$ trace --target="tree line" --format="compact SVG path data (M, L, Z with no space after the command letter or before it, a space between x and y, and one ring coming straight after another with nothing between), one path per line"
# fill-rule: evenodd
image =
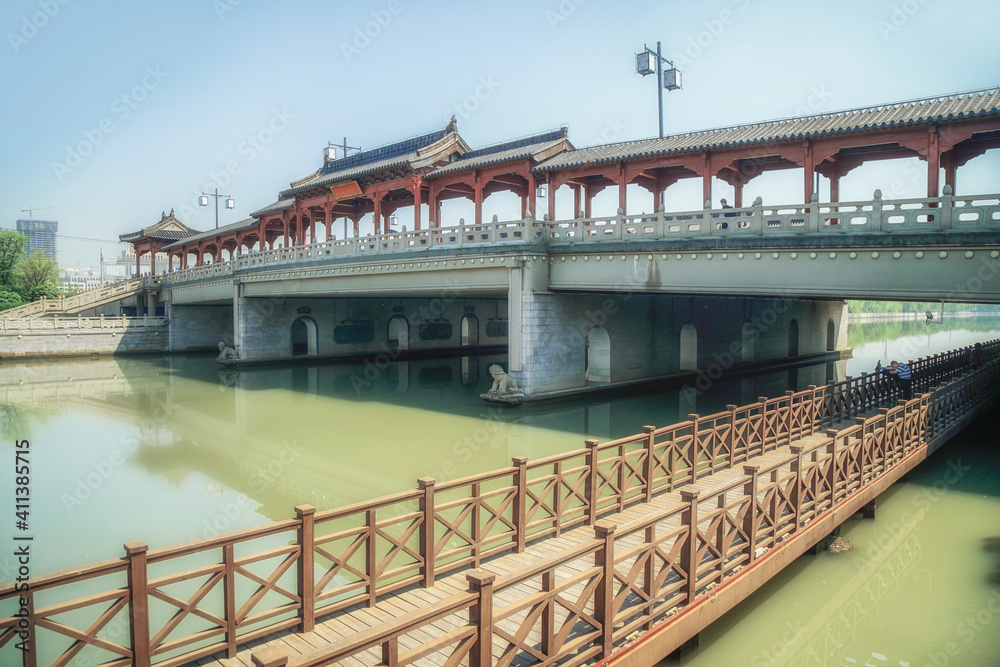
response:
M858 300L848 300L849 313L923 313L930 311L936 314L940 312L941 302L910 302L888 301ZM996 305L945 303L944 308L945 313L954 312L979 312L1000 313L1000 306Z
M0 230L0 311L44 298L56 298L60 296L58 281L57 261L48 259L44 251L36 251L28 255L24 254L28 239L25 235L13 230Z

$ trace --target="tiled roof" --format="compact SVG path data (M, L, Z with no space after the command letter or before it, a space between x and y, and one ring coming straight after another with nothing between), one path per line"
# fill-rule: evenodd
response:
M155 240L168 241L172 241L184 238L190 235L190 232L186 232L175 230L164 230L148 231L144 229L132 233L124 234L119 237L121 242L131 242L143 237Z
M448 128L355 154L326 163L312 178L280 193L280 197L294 196L296 192L319 186L357 178L366 174L404 164L418 157L417 151L440 140L453 128L449 124Z
M294 207L295 201L293 197L288 199L281 199L249 214L254 217L258 217L265 214L286 210Z
M860 131L904 125L945 121L953 119L1000 114L1000 88L992 88L973 92L887 104L870 107L707 130L659 138L578 149L557 155L534 168L537 171L568 168L591 163L599 163L731 146L820 136L829 134Z
M249 218L237 222L228 224L220 227L197 233L184 237L179 241L164 247L163 249L167 250L198 241L215 238L219 236L259 226L259 221L253 218Z
M511 161L524 158L547 149L566 139L568 134L564 128L545 133L498 144L473 151L464 155L460 159L426 174L424 179L431 179L446 174L463 171L479 167Z

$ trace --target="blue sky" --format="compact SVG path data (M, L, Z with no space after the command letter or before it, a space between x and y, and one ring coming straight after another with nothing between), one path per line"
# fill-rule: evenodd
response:
M318 168L328 140L369 148L443 127L456 113L461 134L473 148L566 125L577 147L657 135L655 83L634 73L634 54L659 39L684 72L684 89L665 94L665 131L672 133L984 88L1000 84L1000 54L995 39L1000 3L984 0L809 3L774 0L714 0L710 2L565 0L480 3L425 0L366 0L354 2L231 0L112 1L108 0L6 0L0 7L0 82L0 226L12 228L26 207L47 207L34 217L60 220L59 258L62 266L96 266L99 249L115 255L117 235L152 223L173 206L185 223L202 230L214 226L214 209L196 207L197 194L215 186L236 199L237 209L220 213L221 225L238 220L275 199L278 191ZM868 198L875 187L904 196L925 196L924 166L895 161L861 167L841 182L841 199ZM801 199L801 173L769 172L746 186L745 199L760 195L768 202L795 202ZM993 151L959 170L959 193L997 192L1000 181L1000 157ZM693 179L668 189L669 208L697 208L701 184ZM514 212L511 196L487 199L484 214ZM471 215L471 202L448 202L444 220ZM595 214L610 214L617 201L596 200ZM716 181L718 197L728 192Z

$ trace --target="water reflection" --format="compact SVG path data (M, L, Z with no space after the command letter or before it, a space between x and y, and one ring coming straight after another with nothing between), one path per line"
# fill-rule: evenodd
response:
M514 456L538 458L581 447L586 438L606 440L636 433L644 424L667 425L693 414L710 414L726 407L845 377L854 361L825 363L745 377L723 373L696 387L619 393L527 408L498 408L479 399L492 383L487 367L507 360L501 354L440 359L223 368L204 356L9 363L0 364L0 423L8 449L15 438L30 438L34 454L33 475L38 552L36 571L47 572L120 555L123 542L143 538L155 548L202 537L206 531L226 532L292 516L295 504L310 503L325 509L415 487L416 478L427 476L444 481L506 466ZM0 558L0 579L9 580L7 565ZM10 480L0 477L0 493L8 493ZM968 334L982 340L998 335L978 332Z

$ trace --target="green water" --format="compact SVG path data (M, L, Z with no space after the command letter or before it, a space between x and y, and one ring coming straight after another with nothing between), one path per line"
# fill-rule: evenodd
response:
M158 548L293 517L296 504L311 503L321 510L415 488L417 478L428 476L445 481L509 465L512 456L537 458L581 447L587 437L605 440L638 432L644 424L667 425L692 412L707 414L722 408L868 370L877 358L912 358L1000 336L1000 321L985 330L954 320L930 331L902 332L896 339L858 343L852 360L747 378L720 377L702 394L672 389L635 395L578 400L541 407L504 409L487 406L478 396L489 388L488 366L506 359L492 356L401 362L382 369L361 363L221 370L209 356L0 363L0 453L11 464L0 478L0 496L10 509L1 532L0 581L12 581L17 568L12 553L14 441L30 441L30 514L25 535L32 536L32 576L122 556L124 543L141 539ZM980 650L987 663L953 661L948 664L994 664L1000 621L965 644L956 613L984 608L1000 581L978 582L976 572L995 570L996 554L972 545L1000 534L997 492L968 492L962 480L921 513L916 527L920 564L895 579L885 603L864 605L869 617L850 639L836 639L844 649L834 661L809 663L785 656L770 664L897 664L913 630L930 649L954 635L964 651ZM736 610L703 635L702 650L686 662L707 665L750 664L784 635L786 620L805 624L793 643L800 647L830 636L834 604L871 577L856 566L867 541L878 545L881 527L903 516L922 487L917 477L888 493L876 522L851 521L845 528L859 550L841 557L825 555L795 564L755 597L751 612ZM996 460L978 466L966 479L997 480ZM73 665L91 664L83 653ZM920 652L908 664L923 665ZM887 656L882 663L871 652Z

